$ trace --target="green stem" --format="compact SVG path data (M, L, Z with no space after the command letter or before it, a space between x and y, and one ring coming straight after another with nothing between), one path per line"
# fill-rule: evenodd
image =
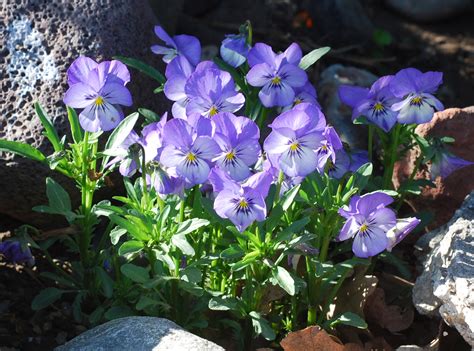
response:
M257 119L259 130L262 132L264 128L264 125L266 121L268 113L269 113L269 109L262 106L262 109L260 114Z
M420 167L423 157L421 154L417 159L415 163L414 168L409 177L407 181L407 183L409 183L413 180L417 173ZM396 208L396 211L398 211L401 207L408 193L409 192L405 191L401 194L398 204Z
M319 256L319 260L322 262L325 262L327 258L329 245L330 244L331 236L329 233L325 233L322 244L321 249Z
M179 223L183 222L184 220L185 204L185 199L183 199L180 204L179 215L179 220L178 218Z
M372 162L373 158L373 142L374 130L374 126L370 124L368 127L368 156L369 162Z
M278 203L280 199L280 194L282 186L282 184L284 180L284 174L282 170L280 170L277 183L276 186L276 190L273 203L273 207L275 207Z
M313 265L309 257L306 257L306 266L308 286L308 301L307 324L308 326L316 324L317 316L317 292L318 294L317 287L317 279Z
M390 158L388 159L389 163L385 165L384 184L384 189L392 188L393 184L392 185L392 180L394 165L396 161L398 146L399 139L401 128L401 124L396 124L392 140L391 139L390 154Z

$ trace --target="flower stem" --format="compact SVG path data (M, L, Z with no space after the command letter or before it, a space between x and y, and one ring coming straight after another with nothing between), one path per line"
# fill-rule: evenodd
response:
M387 159L389 164L385 164L384 184L384 189L388 189L393 187L392 180L394 165L395 164L397 155L399 138L400 136L401 126L400 124L396 124L395 128L391 142L390 151L390 158Z

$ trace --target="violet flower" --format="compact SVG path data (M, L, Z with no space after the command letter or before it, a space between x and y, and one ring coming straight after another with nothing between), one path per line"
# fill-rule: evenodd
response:
M206 117L211 117L220 112L235 112L241 109L245 101L245 96L237 91L234 82L230 74L217 68L212 62L204 61L197 66L195 72L190 76L185 85L185 92L189 100L185 110L188 116L195 114L199 114Z
M259 141L260 134L258 126L253 121L246 117L238 117L228 112L220 113L213 117L212 121L215 126L215 134L214 139L221 148L220 154L214 159L219 167L229 173L232 179L237 181L241 181L249 177L250 173L250 166L254 165L257 161L261 151Z
M187 35L178 35L170 37L161 26L155 26L154 30L157 37L163 41L168 46L154 45L150 48L155 54L164 55L162 60L166 63L170 63L176 56L184 56L191 64L195 66L199 63L201 54L201 46L199 41L196 37Z
M288 176L292 177L297 176L305 176L312 172L317 168L319 159L316 151L320 146L320 142L324 139L323 134L326 122L323 114L318 108L310 104L304 103L296 106L292 109L277 116L271 125L272 131L264 142L264 148L270 161L275 168L280 169Z
M262 43L257 43L250 51L248 55L248 62L251 68L246 77L249 84L256 87L262 87L259 93L259 97L264 107L285 106L292 104L295 98L295 88L304 86L308 79L305 71L298 67L302 54L300 47L294 43L283 53L276 55L270 46Z
M26 263L31 266L35 264L35 260L28 246L22 246L20 242L15 240L7 240L0 243L0 255L4 256L7 261L14 263Z
M421 221L417 218L413 217L408 218L398 219L395 226L387 232L388 243L387 247L387 251L391 251L395 245L396 246L399 243L412 231L416 228Z
M94 67L92 60L84 57L80 57L73 63L68 71L68 80L71 84L64 97L64 103L73 108L83 109L79 116L79 122L84 130L90 132L107 131L116 127L123 118L123 113L119 105L128 106L132 106L132 98L130 93L124 85L129 81L129 73L125 66L117 61L106 61L98 64Z
M431 161L430 172L430 176L432 180L436 179L439 176L445 178L455 171L461 168L472 165L474 164L474 162L469 161L459 158L443 148L436 153Z
M209 179L217 195L214 202L214 209L219 216L223 218L228 218L236 227L241 233L251 224L255 221L264 221L267 213L265 199L268 193L273 177L267 172L260 172L253 175L242 184L237 183L229 177L227 173L218 168L214 168L209 175Z
M247 43L245 35L240 34L238 35L231 35L226 35L226 38L222 42L220 49L220 54L223 60L232 67L236 68L242 65L246 60L251 46Z
M348 172L350 171L351 161L349 156L347 152L341 149L335 151L335 163L330 158L328 161L328 174L331 178L340 179Z
M294 88L295 96L292 104L284 107L282 111L286 111L297 105L301 103L310 103L321 109L321 107L317 99L317 95L316 90L312 84L308 81L301 87Z
M160 155L160 163L166 167L175 168L177 175L184 178L188 187L203 183L207 180L212 164L212 160L220 153L220 149L217 143L209 136L198 134L195 129L184 120L180 119L172 119L166 123L163 129L163 142L165 146Z
M431 121L435 111L443 110L444 106L437 98L432 95L442 83L443 74L440 72L429 72L423 73L414 68L407 68L398 72L390 84L390 88L393 94L398 98L403 100L392 105L392 110L398 112L398 122L404 124L410 124L414 123L421 124Z
M336 161L336 151L343 148L342 142L339 136L333 127L327 126L324 130L322 134L323 137L320 141L316 151L318 159L318 165L317 167L319 172L323 172L329 159L333 165Z
M353 172L357 171L361 166L369 162L368 153L368 151L364 150L352 150L348 152L348 154L350 158L350 166L349 171Z
M352 248L354 254L358 257L365 258L373 256L385 250L389 244L389 240L386 233L396 225L396 217L394 211L386 207L394 201L391 197L381 192L375 192L359 196L353 196L350 201L349 206L344 207L339 210L339 214L347 219L337 238L340 242L354 237Z
M146 175L146 179L147 185L152 186L159 195L175 194L183 197L185 184L185 180L176 174L176 169L174 168L163 169L163 166L159 162L153 161L148 165L148 170Z
M179 56L167 65L165 73L167 80L164 86L164 95L170 100L174 101L172 108L172 113L175 118L179 118L186 119L186 106L189 100L185 90L185 86L188 79L194 71L194 68L184 56Z
M345 85L340 85L338 93L342 102L353 108L352 121L361 116L363 116L371 123L379 127L386 132L390 131L397 121L397 115L399 114L391 109L392 105L398 101L390 89L390 84L394 77L390 75L379 78L369 89L360 87Z

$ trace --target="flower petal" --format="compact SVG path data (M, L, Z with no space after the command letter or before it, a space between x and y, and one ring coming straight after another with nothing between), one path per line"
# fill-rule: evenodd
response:
M117 83L112 83L106 82L102 89L100 93L103 98L109 103L113 104L117 104L125 106L132 106L132 97L129 91L126 87L121 84Z
M258 87L264 86L266 84L270 81L272 76L274 73L273 69L266 63L261 63L253 66L247 74L246 77L248 83L253 86Z
M262 43L256 43L254 47L250 51L248 55L248 63L251 68L258 64L265 63L269 65L270 67L275 68L275 60L276 56L272 49L269 45Z
M375 228L368 234L359 234L355 236L353 243L352 250L356 256L362 258L366 258L374 256L385 250L388 245L388 239L385 232L379 228Z
M282 80L286 83L292 87L301 87L305 85L308 79L306 72L302 69L297 66L289 64L284 64L286 65L282 65L278 71L278 75L281 76Z
M367 217L375 210L380 207L388 206L394 201L392 197L384 193L380 192L369 193L364 195L360 197L359 201L357 203L357 208L359 212L366 217Z
M178 35L173 37L175 43L179 53L185 56L192 65L196 66L200 62L201 54L201 45L199 39L193 36L187 35Z
M96 106L95 104L91 104L85 108L80 114L79 117L79 121L81 126L85 131L92 132L96 132L100 131L100 121L97 114L96 113Z
M265 107L284 106L288 105L292 103L295 95L293 88L289 85L282 81L277 85L267 84L261 89L259 93L259 97L262 103Z
M338 90L338 94L341 101L345 104L353 108L354 108L363 100L367 99L369 93L369 89L356 86L344 85L340 85Z
M77 83L81 82L83 83L87 83L88 73L99 65L92 59L85 56L80 56L75 60L67 70L68 82L70 86Z
M95 100L98 95L96 91L92 87L87 84L83 83L76 83L70 87L66 92L64 98L64 103L70 107L75 108L84 108L94 103Z
M305 176L312 172L317 168L318 160L315 152L309 148L305 147L301 147L298 152L292 152L289 150L283 153L280 158L279 163L281 168L286 175L291 177L298 176Z

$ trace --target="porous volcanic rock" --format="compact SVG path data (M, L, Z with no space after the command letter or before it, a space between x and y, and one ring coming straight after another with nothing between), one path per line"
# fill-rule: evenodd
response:
M454 217L445 225L425 235L418 241L417 246L427 255L422 257L423 264L422 273L418 278L413 289L413 302L419 313L433 316L439 314L449 325L454 326L469 344L474 348L474 191L465 200L460 208L455 213Z
M150 52L150 45L157 40L152 32L156 20L146 0L19 0L3 2L0 12L0 119L0 138L28 143L38 148L47 155L51 153L51 148L43 135L39 119L35 116L33 103L37 101L43 105L62 136L67 130L67 118L62 100L66 87L66 70L76 57L84 55L100 60L109 59L116 55L134 57L157 66L161 60ZM48 226L53 222L49 216L36 214L31 211L31 207L46 203L45 192L45 177L53 174L47 167L11 154L0 153L0 212L27 223L39 226ZM132 80L129 86L134 97L135 106L151 108L160 113L164 112L163 103L152 91L158 85L132 69ZM55 179L59 180L69 190L75 200L79 194L73 184L54 174ZM126 114L133 110L127 109Z
M387 5L400 13L416 21L423 22L428 22L450 18L473 9L474 5L471 0L448 0L450 1L442 0L385 0Z
M474 188L474 166L468 166L454 172L445 179L439 177L435 180L436 188L425 188L420 196L413 197L409 200L417 211L431 211L434 215L434 222L430 224L431 228L436 228L445 223L452 217L456 209L459 208L464 199ZM436 113L431 122L419 125L416 129L416 133L422 136L448 136L455 139L455 143L450 147L450 151L457 156L470 161L474 161L474 106L462 109L458 108L452 108ZM412 172L419 150L412 150L407 153L406 157L395 165L393 182L397 188ZM429 179L428 171L424 169L416 174L417 179L423 178Z

